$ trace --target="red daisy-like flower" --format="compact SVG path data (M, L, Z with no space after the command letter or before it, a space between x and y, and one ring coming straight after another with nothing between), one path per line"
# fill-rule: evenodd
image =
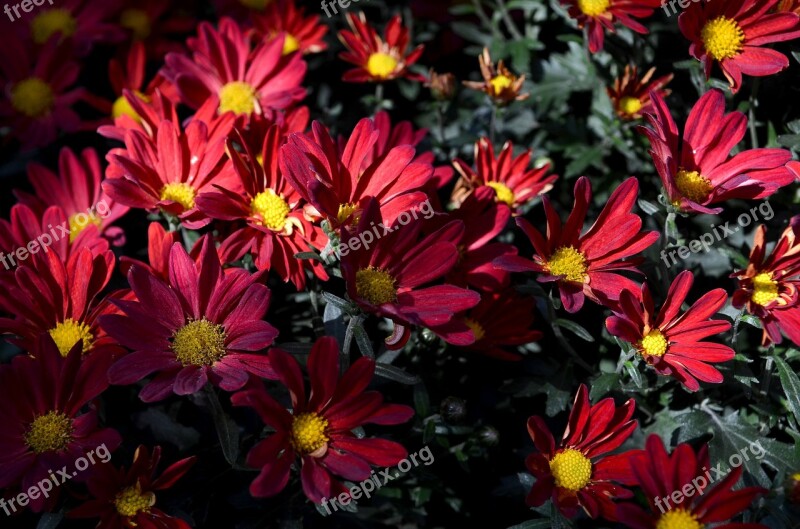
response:
M157 477L157 469L161 456L161 447L156 446L151 453L143 444L136 449L132 465L129 469L122 467L118 469L109 463L96 467L86 484L92 499L67 512L67 518L78 519L101 518L94 529L130 529L134 528L153 529L191 529L190 525L181 519L172 517L155 507L157 500L156 492L168 490L190 470L196 459L195 457L185 458L169 466Z
M630 485L633 481L630 458L631 451L615 455L605 455L620 447L630 436L637 427L637 421L631 419L635 408L635 401L631 398L622 407L616 407L612 398L604 399L591 406L586 385L580 384L561 443L557 446L551 433L542 418L535 416L529 418L527 424L529 434L537 450L526 458L526 467L537 479L526 499L528 506L540 506L549 498L566 517L573 518L581 507L591 518L603 517L609 520L616 520L614 499L630 498L634 495L621 485Z
M393 16L387 25L385 31L385 37L381 38L377 31L369 25L363 11L356 15L348 12L345 16L351 29L339 31L339 38L348 51L339 54L341 59L357 66L343 74L343 80L349 82L382 82L402 78L422 82L426 80L425 75L411 73L408 68L418 61L425 47L421 44L409 52L407 50L411 40L408 28L404 27L400 15Z
M4 470L0 474L0 490L11 486L25 492L65 465L71 469L77 459L103 445L112 453L121 443L121 436L114 429L98 427L97 411L90 403L107 388L108 382L105 375L112 357L103 355L91 355L82 360L80 347L76 345L64 358L50 337L45 336L32 352L34 356L16 355L9 365L0 366L0 397L5 404L0 409L0 464ZM57 501L60 489L56 487L46 499L44 495L29 498L31 511L38 512ZM81 482L85 475L77 474L73 479Z
M794 343L800 345L800 305L798 305L798 292L800 286L800 217L795 215L769 255L767 255L766 226L761 225L756 230L747 268L736 272L730 276L739 279L739 288L734 292L732 303L737 308L744 308L761 320L763 326L762 345L766 346L772 343L780 344L782 340L782 332Z
M645 450L639 451L631 457L631 469L637 485L641 487L649 506L647 510L632 502L622 502L617 507L617 518L629 529L693 528L714 527L714 529L767 529L765 525L753 523L725 523L750 507L757 496L768 491L761 487L748 487L732 490L741 477L744 469L740 466L733 467L723 479L710 487L706 478L707 472L711 467L706 444L696 453L689 444L679 444L670 454L666 450L660 437L654 434L648 437ZM686 491L688 486L694 492L690 495L683 494L680 505L674 504L670 497L676 491Z
M635 19L650 17L655 9L661 6L661 0L561 0L561 4L567 8L569 16L576 19L580 28L586 28L590 52L595 53L603 49L605 30L614 33L615 29L614 23L618 22L636 32L642 34L648 33L647 28Z
M693 107L686 122L682 136L663 98L656 91L650 94L656 111L646 117L652 127L639 127L640 131L649 139L651 146L650 153L663 184L667 200L675 207L683 211L715 214L722 211L721 207L713 208L709 206L734 198L761 199L770 196L780 188L793 182L795 175L786 165L793 157L788 150L772 148L749 149L730 157L731 152L746 134L748 118L740 112L725 113L725 99L722 91L714 88L703 95Z
M69 241L73 243L82 231L93 225L116 246L122 246L125 241L124 231L120 228L112 226L114 222L126 214L129 208L117 203L104 193L101 186L103 175L98 155L94 149L88 148L82 151L79 158L71 149L65 147L60 151L58 175L38 163L30 163L27 169L28 177L35 191L34 196L16 189L14 193L20 202L30 205L34 210L43 212L49 206L59 206L68 217L70 233Z
M329 28L319 22L319 15L305 16L305 8L296 6L294 0L278 0L267 7L263 14L255 13L252 17L256 29L264 38L271 39L281 34L285 35L283 51L284 56L299 50L304 55L322 52L328 48L324 38Z
M248 406L254 409L265 423L277 431L258 443L247 455L247 465L262 469L249 488L254 497L270 497L285 489L292 465L299 457L302 463L301 478L304 494L312 501L318 503L348 490L334 475L356 482L368 479L372 465L383 467L393 466L406 457L407 451L398 443L382 439L357 437L352 430L367 424L394 425L408 421L415 412L408 406L383 403L383 396L377 391L365 391L373 376L375 368L374 360L364 357L358 359L340 378L339 349L334 337L322 337L313 345L308 361L311 391L307 399L300 364L285 351L273 348L268 355L280 381L288 388L291 398L291 412L272 398L260 383L231 397L234 406Z
M550 168L550 163L534 168L530 168L531 150L528 150L516 157L513 156L513 145L510 141L505 143L498 157L495 157L494 148L488 138L481 138L474 147L476 170L460 159L454 159L454 166L461 176L452 193L452 199L455 204L459 204L476 189L486 186L493 190L497 201L506 204L516 212L520 207L550 190L558 176L554 175L546 176Z
M234 170L241 182L245 193L241 194L221 187L198 198L198 206L202 212L212 218L228 221L245 221L247 226L239 228L226 238L219 250L222 262L234 262L248 253L253 255L256 267L260 270L275 270L284 281L292 281L299 290L305 289L306 270L311 270L322 280L329 279L323 267L318 261L302 260L293 257L298 253L311 251L310 244L322 249L328 241L321 229L308 221L303 210L303 201L300 195L281 174L278 161L279 149L284 140L282 128L274 124L268 131L256 151L239 135L245 153L237 153L232 142L228 142L228 150Z
M472 343L474 338L468 326L453 315L475 306L480 300L479 293L451 285L424 286L444 277L458 261L458 246L464 234L464 223L454 220L425 237L421 237L423 219L402 223L384 224L377 202L371 198L356 227L343 226L341 232L341 266L349 297L367 312L388 318L401 325L416 325L428 327L450 343L461 345ZM372 246L359 244L365 237L358 237L366 232L381 234Z
M789 59L781 53L764 47L765 44L790 40L800 37L800 16L793 12L770 12L780 0L728 0L724 2L694 2L679 17L679 25L684 36L691 41L690 53L703 64L708 79L714 63L718 62L734 93L741 88L743 74L758 77L772 75L788 67Z
M170 52L179 52L185 49L182 39L174 38L190 32L196 28L197 22L194 18L181 12L179 6L180 2L175 0L138 0L135 5L129 5L124 7L119 14L118 24L128 31L134 43L140 43L144 45L148 57L152 59L160 59Z
M71 254L65 264L55 252L32 256L33 263L20 265L13 274L0 274L0 307L14 318L0 318L0 333L16 335L6 340L28 351L32 350L42 335L47 333L53 339L60 353L65 357L77 343L82 342L81 350L85 355L118 356L123 350L99 327L98 320L102 315L114 312L114 308L106 300L98 301L99 295L109 282L114 268L114 255L108 249L94 257L89 249L82 248Z
M218 97L220 114L229 111L241 116L264 115L271 120L277 111L283 110L305 98L306 90L301 86L307 67L300 54L283 55L285 37L279 37L268 41L264 39L251 51L251 37L230 18L222 18L217 29L205 21L199 25L198 37L187 40L192 56L174 53L167 54L162 74L177 87L183 102L195 109L200 108L211 95Z
M640 80L637 66L626 65L622 77L615 79L613 87L607 87L607 92L610 99L618 116L625 120L639 119L645 114L655 112L650 96L650 91L658 92L664 99L672 92L664 87L673 79L674 74L669 74L653 80L652 78L655 72L655 67L649 69Z
M270 301L269 288L260 283L264 273L251 274L242 269L233 269L224 274L210 235L204 235L198 243L201 249L196 262L178 242L173 246L169 259L169 281L164 281L145 268L134 266L129 270L128 280L138 301L118 300L113 301L125 315L105 315L101 320L102 327L120 343L134 351L113 364L108 374L112 384L132 384L155 372L157 376L143 388L139 396L145 403L163 399L171 394L186 395L198 392L208 381L229 392L243 388L251 374L274 379L275 375L266 356L256 353L270 346L278 331L263 319Z
M33 42L42 46L55 37L58 42L68 39L74 46L75 52L80 56L88 55L94 45L102 43L118 43L124 39L124 33L121 28L109 21L119 7L118 1L95 2L87 0L64 0L54 5L50 3L35 10L35 15L29 18L28 32Z
M356 126L343 150L339 149L325 126L315 121L312 125L313 135L292 134L281 148L280 157L280 168L282 173L306 201L315 207L318 212L329 221L334 228L353 221L364 207L363 203L366 198L373 197L380 203L382 216L387 223L393 222L397 215L418 205L426 200L426 195L418 190L428 182L434 171L428 160L418 161L413 145L401 145L390 149L385 155L376 157L375 145L381 135L372 119L364 118Z
M125 138L126 150L111 154L111 163L116 169L102 184L104 191L114 200L127 206L152 210L158 208L165 212L179 217L188 228L197 229L211 221L196 208L196 198L203 193L213 191L214 184L236 191L240 189L238 179L225 157L225 141L233 123L233 115L228 113L219 119L224 122L213 130L203 121L194 117L183 131L170 121L162 121L153 141L146 134L137 130L129 130Z
M626 290L621 294L619 314L606 319L606 326L611 335L621 338L635 347L644 360L660 374L676 377L688 390L695 391L700 387L697 379L712 383L723 382L723 375L709 364L730 361L735 357L735 351L728 346L701 340L728 331L732 325L727 321L708 319L720 310L727 300L727 293L721 288L707 292L684 312L680 312L695 278L690 271L684 271L677 276L670 287L665 302L657 314L648 285L642 284L641 295Z
M558 282L561 300L566 310L573 313L580 310L586 297L597 303L614 308L623 289L638 290L638 285L617 272L626 271L640 273L637 267L644 259L631 257L651 246L659 237L658 232L642 232L642 219L632 212L638 193L638 179L632 177L623 182L612 194L595 222L585 234L581 233L592 196L590 181L585 177L580 177L574 187L575 203L567 222L563 224L547 196L542 198L548 225L546 238L524 218L517 218L517 224L529 238L535 250L533 261L516 256L502 257L495 261L497 266L513 272L533 271L544 275L536 279L540 282Z

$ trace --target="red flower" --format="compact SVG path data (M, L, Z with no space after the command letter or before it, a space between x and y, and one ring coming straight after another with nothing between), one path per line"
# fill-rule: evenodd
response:
M793 182L796 176L785 165L793 158L789 150L770 148L745 150L731 157L730 152L743 138L747 129L747 117L738 111L725 114L725 97L719 89L712 89L701 97L690 112L682 137L662 97L654 91L651 95L656 111L647 117L652 128L639 127L651 142L650 153L664 186L666 198L675 207L683 211L718 214L722 209L708 206L735 198L759 199L768 197L780 188Z
M169 282L164 281L145 268L133 266L128 273L128 279L138 301L113 300L125 315L110 315L102 318L103 327L122 344L134 351L114 364L108 372L111 383L123 385L132 384L155 372L159 373L139 394L145 403L160 400L171 394L186 395L198 392L208 381L227 391L234 391L243 387L251 374L268 378L276 378L266 355L254 354L268 347L277 335L277 330L263 320L270 300L270 290L261 282L264 273L250 274L242 269L233 269L224 275L210 236L206 235L199 242L201 249L196 263L179 243L174 244L169 259Z
M615 455L604 455L620 447L636 429L637 421L631 419L636 405L632 398L618 409L611 398L604 399L594 405L590 404L587 386L580 384L561 443L556 446L553 436L541 418L534 415L527 420L528 431L538 451L529 455L526 460L526 467L537 479L526 499L527 504L534 507L541 505L550 497L561 512L569 518L575 517L580 506L591 518L603 517L614 522L615 505L612 500L622 498L629 498L634 494L617 484L627 485L632 484L633 478L630 461L631 451Z
M788 67L789 59L781 53L762 46L766 44L790 40L800 37L800 17L794 12L769 13L779 0L730 0L723 2L693 2L679 17L679 25L684 36L691 41L690 53L703 64L708 79L714 62L718 62L734 93L740 89L743 74L759 77L772 75Z
M161 456L161 447L154 447L152 455L144 445L140 445L137 449L130 469L123 468L118 469L109 464L99 465L86 483L92 498L67 513L67 518L101 518L94 529L129 529L137 527L159 529L190 529L190 525L180 519L172 517L155 507L157 499L155 492L169 489L190 470L196 459L195 457L185 458L169 466L156 478L156 472Z
M657 92L663 99L672 92L664 87L673 79L674 74L670 74L651 80L655 72L655 67L649 69L640 80L636 66L626 65L623 76L614 80L614 86L606 89L618 116L625 120L639 119L645 114L655 112L650 96L650 92Z
M328 48L324 38L329 28L319 22L319 15L305 16L305 8L296 6L294 0L280 0L270 4L262 14L253 14L252 18L256 29L264 38L271 39L281 34L285 36L283 47L283 54L287 55L299 50L303 55L322 52Z
M454 165L461 176L452 194L453 203L459 204L476 189L486 186L493 190L497 201L506 204L516 212L522 206L553 188L553 182L559 177L555 175L545 176L551 167L549 163L536 168L530 168L531 149L513 158L513 144L509 141L505 143L498 157L495 158L494 149L489 139L481 138L474 147L476 169L475 171L465 162L460 159L454 159Z
M271 497L284 489L288 481L291 467L298 457L302 460L301 475L303 491L311 501L318 503L348 490L334 475L356 482L368 479L372 465L384 467L395 465L408 454L401 444L383 439L356 437L353 430L366 424L395 425L408 421L414 414L413 409L402 405L384 404L382 395L375 391L364 391L373 377L375 361L366 357L358 358L340 378L339 349L335 339L323 336L313 345L308 361L311 390L307 399L300 366L292 356L276 347L269 352L270 360L280 380L289 390L292 406L291 412L272 398L260 383L247 390L235 394L230 398L235 406L248 406L254 409L265 423L277 431L258 443L247 455L247 465L262 469L249 488L254 497Z
M133 5L126 6L119 14L119 25L129 32L134 44L140 43L145 46L148 58L161 60L168 52L178 52L184 49L183 41L175 37L190 32L196 27L197 22L193 17L180 14L179 0L139 0Z
M725 345L701 341L705 338L725 332L732 326L728 321L708 319L720 310L727 300L727 294L723 288L715 289L705 294L684 312L680 312L695 278L690 271L684 271L677 276L670 287L665 301L659 312L655 311L652 296L646 284L642 284L641 295L626 290L621 294L619 314L608 318L605 323L611 335L621 338L635 347L644 360L660 374L674 377L690 390L695 391L700 387L696 379L718 384L724 380L722 374L709 364L730 361L736 356L734 350Z
M425 46L420 45L407 54L410 39L409 30L403 26L400 15L394 15L386 26L384 39L380 37L375 29L370 27L363 12L356 15L349 13L345 15L351 30L343 30L339 32L339 38L348 51L340 54L340 59L358 66L343 74L343 80L350 82L382 82L402 78L423 82L426 80L424 75L412 73L407 69L419 60Z
M472 343L474 339L469 327L453 315L476 305L481 300L478 293L451 285L424 286L446 276L458 259L458 245L464 234L464 224L460 221L452 221L426 237L420 237L424 222L420 219L404 225L399 222L385 225L375 200L370 200L356 228L343 226L341 232L341 266L349 297L367 312L388 318L401 325L416 325L429 327L451 344L462 345ZM361 245L367 234L380 233L373 245Z
M798 292L800 281L800 216L795 216L777 242L771 253L767 256L766 228L763 224L756 229L748 267L731 275L739 280L739 288L734 292L732 303L737 308L746 307L749 313L759 318L763 326L762 345L766 346L772 343L780 344L782 340L781 331L794 343L800 345L800 306L798 306Z
M576 19L580 28L586 28L589 44L589 49L593 54L603 49L604 37L604 30L615 32L614 22L618 22L636 32L643 34L648 33L647 28L634 19L650 17L655 9L661 6L661 0L561 0L561 4L567 7L569 16Z
M302 198L283 176L278 163L279 149L284 140L282 128L274 124L263 137L263 142L256 151L240 136L240 141L246 152L240 153L236 151L232 142L227 145L233 168L240 180L245 193L238 193L221 187L198 198L197 204L201 211L210 217L227 221L246 221L246 226L238 229L225 239L219 251L223 263L236 261L248 253L253 254L256 267L260 270L275 270L284 281L292 281L299 290L305 289L306 271L310 269L322 280L329 279L323 267L318 261L300 260L293 257L298 253L311 251L310 244L320 248L325 246L327 238L320 228L311 224L304 215Z
M48 478L48 474L66 465L71 468L76 460L104 444L110 453L121 444L121 437L114 429L99 428L97 412L90 403L106 389L108 384L105 374L112 357L92 354L81 361L80 347L75 346L65 358L51 339L45 336L33 351L35 356L16 355L10 365L0 365L0 398L5 403L0 409L0 461L3 471L0 475L0 489L14 487L23 492ZM29 499L31 511L39 512L56 502L60 489L56 487L46 499L44 495ZM80 482L84 477L81 473L72 478Z
M156 87L170 95L170 99L175 100L179 98L175 89L158 73L145 87L146 63L145 45L137 40L130 45L124 65L119 59L112 59L109 63L109 77L114 93L117 97L109 109L112 117L116 120L124 115L139 123L141 119L126 97L135 97L149 104Z
M517 224L527 235L534 247L535 253L533 261L514 256L500 258L495 262L497 266L513 272L534 271L544 275L536 279L540 282L558 282L561 300L566 310L573 313L580 310L586 297L597 303L614 308L623 289L637 290L639 285L617 273L621 271L639 272L637 267L644 259L630 257L641 252L653 244L659 237L658 232L641 232L642 219L632 211L638 192L638 180L634 177L627 179L613 192L594 224L585 234L581 235L586 215L592 197L590 181L583 176L575 183L575 204L566 224L563 225L547 196L542 198L548 226L546 238L524 218L517 218Z
M379 201L384 220L389 224L400 214L425 201L426 195L419 191L431 178L433 170L429 162L416 159L414 146L402 145L390 149L385 155L376 157L375 146L381 135L372 120L364 117L356 126L343 150L338 149L328 130L317 121L312 124L313 135L292 134L281 148L280 157L280 168L282 173L305 200L315 207L317 211L329 221L334 228L356 220L366 198L373 197Z
M217 29L205 21L199 25L198 37L188 39L188 45L192 52L191 56L174 53L167 54L162 75L176 85L183 101L196 110L212 95L218 97L220 114L230 111L237 115L249 116L255 114L272 119L276 111L284 110L305 97L306 91L301 85L307 66L298 53L283 58L284 38L278 38L262 42L251 51L251 38L230 18L222 18Z
M117 9L118 5L116 1L98 2L86 0L63 0L55 5L51 3L36 10L36 14L31 18L29 27L30 37L37 45L43 45L55 37L57 43L68 38L79 56L87 56L94 45L101 43L118 43L124 39L124 32L117 26L108 21Z
M684 527L699 528L712 526L716 529L767 529L763 524L745 523L723 523L750 507L757 496L768 491L760 487L747 487L732 491L744 469L740 466L731 468L730 473L712 487L706 478L708 469L712 467L709 460L706 444L696 453L689 444L679 444L671 454L667 453L661 438L654 434L648 437L645 450L631 457L631 466L634 477L648 501L650 509L646 510L631 502L620 503L617 508L618 519L631 529L659 529L665 527ZM684 495L680 505L673 504L669 497L676 491L686 490L687 485L695 491L692 495ZM699 478L703 478L704 485L700 485Z

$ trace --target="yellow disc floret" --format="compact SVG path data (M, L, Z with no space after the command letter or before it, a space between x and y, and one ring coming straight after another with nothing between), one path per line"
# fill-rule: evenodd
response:
M763 272L756 275L753 279L753 292L751 298L751 300L755 303L763 306L778 298L778 282L772 279L772 274L768 272Z
M222 325L213 323L205 319L191 321L176 331L172 338L171 348L175 354L177 360L185 366L191 365L198 366L209 366L222 359L226 353L225 340L227 336Z
M270 4L272 0L239 0L242 5L249 8L257 10L262 11L266 8L266 6Z
M327 445L329 438L326 434L328 424L327 420L313 412L299 413L293 420L292 427L292 437L291 442L296 451L302 454L312 454L322 449Z
M342 224L350 217L355 213L358 208L357 204L353 203L347 203L345 204L340 204L338 210L337 219L340 224ZM358 222L357 218L353 217L353 222L354 224Z
M513 85L513 79L505 75L500 74L492 78L489 82L490 86L491 86L493 95L498 96L505 90L509 88Z
M50 85L41 79L36 77L31 77L17 83L11 90L11 101L12 105L16 110L29 117L36 118L48 115L51 111L55 102L55 96Z
M379 79L387 79L397 69L398 62L395 58L388 54L381 52L378 52L371 54L367 62L366 68L370 75Z
M718 61L735 57L742 52L745 36L742 29L735 20L722 16L710 20L705 25L701 32L701 37L705 48L709 55Z
M373 267L369 267L359 270L356 274L356 289L358 296L362 297L374 305L380 305L396 301L397 293L395 283L395 279L386 271Z
M499 182L487 182L486 185L491 188L495 191L497 200L506 204L513 207L516 198L512 190L504 184Z
M549 462L550 469L555 480L556 486L573 491L577 491L583 489L590 480L592 472L592 462L579 451L571 448L569 448L556 454Z
M656 524L655 529L702 529L704 524L699 523L692 513L684 509L674 509L668 511L661 516Z
M300 49L300 44L299 40L292 35L287 33L285 37L283 49L283 55L287 55L296 51Z
M192 209L195 205L195 201L196 191L189 184L182 182L173 182L165 185L162 189L160 195L160 200L168 200L176 202L182 206L186 210Z
M253 215L260 218L262 224L274 231L280 231L284 229L287 217L290 212L290 208L285 200L271 189L268 189L263 192L257 194L251 201L251 210Z
M668 348L668 342L666 338L659 329L652 329L643 337L639 347L642 354L650 356L662 357L666 352Z
M79 340L83 340L82 347L82 352L85 353L91 349L94 338L89 325L68 318L61 322L57 323L55 327L47 331L53 339L62 357L66 357L72 348Z
M675 184L682 195L696 203L700 203L705 200L713 189L711 182L697 171L688 171L680 169L675 177Z
M120 19L120 25L130 30L136 40L145 40L151 34L151 22L149 17L145 11L134 8L125 9L121 14Z
M237 115L244 115L251 114L257 109L258 105L257 93L254 87L245 82L237 81L226 83L220 90L219 95L219 112L222 113L230 111Z
M116 99L112 107L112 117L115 119L123 115L127 115L128 116L137 122L141 123L141 118L137 113L124 95L123 95ZM145 102L150 102L150 98L139 91L135 91L134 93L137 98Z
M464 322L472 331L474 335L476 342L481 340L485 335L485 329L476 320L469 318L465 318Z
M100 228L103 220L93 213L80 213L77 213L69 217L68 221L70 230L70 242L73 242L81 232L89 226L93 225Z
M578 0L577 5L581 12L590 17L602 15L607 11L610 5L610 0Z
M585 257L582 253L571 246L558 248L553 254L547 264L548 269L550 273L555 276L564 276L567 281L584 283L586 277L587 265Z
M34 41L38 44L43 44L47 42L53 34L59 33L64 37L70 37L76 33L77 29L77 22L68 9L59 8L55 9L49 9L38 14L33 20L31 24L31 29Z
M26 445L37 454L53 451L63 451L72 439L73 427L73 420L64 413L56 411L51 411L34 419L24 437Z
M120 492L115 499L114 504L118 513L122 516L130 518L135 516L141 512L147 512L155 503L155 494L151 492L143 492L139 483L134 486L128 487Z
M640 99L636 97L627 96L620 98L619 105L619 109L625 114L629 116L635 115L642 109L643 105Z

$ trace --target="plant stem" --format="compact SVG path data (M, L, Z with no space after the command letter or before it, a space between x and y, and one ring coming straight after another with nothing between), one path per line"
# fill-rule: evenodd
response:
M380 83L376 83L375 100L376 98L375 112L373 113L377 114L381 110L383 106L384 96L384 87L383 83L378 82Z
M753 87L749 100L748 122L752 147L754 149L758 148L758 139L756 125L756 118L754 109L757 102L757 96L760 84L760 79L754 78Z
M506 26L512 37L516 40L523 40L524 36L520 33L513 21L504 0L497 0L499 10Z
M563 334L559 326L555 323L556 317L555 310L550 297L547 297L548 318L555 336L564 348L573 359L576 364L589 372L594 372L594 370L588 363L584 361L574 349Z
M492 103L491 120L490 118L489 134L490 140L493 146L495 141L495 132L497 124L497 117L498 109L497 105L493 104Z

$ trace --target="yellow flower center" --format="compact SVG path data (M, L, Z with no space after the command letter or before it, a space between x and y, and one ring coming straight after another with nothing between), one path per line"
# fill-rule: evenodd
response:
M220 102L219 109L220 113L231 111L237 115L251 114L256 110L258 102L255 88L246 82L239 81L236 81L225 84L221 89L219 95Z
M265 191L257 194L251 201L251 210L253 215L260 218L263 225L274 231L281 231L285 226L287 216L290 212L290 208L286 201L271 189Z
M41 79L35 77L31 77L16 84L11 90L11 101L12 105L16 110L29 117L36 118L49 114L55 102L55 97L50 85Z
M196 192L189 184L181 182L173 182L165 185L162 189L160 195L160 199L173 201L178 203L186 210L192 209L195 205L195 200Z
M640 349L642 353L651 356L662 357L666 352L668 348L668 341L659 329L653 329L644 336L640 344Z
M251 9L263 11L266 7L266 6L270 4L272 0L239 0L242 5Z
M773 280L770 272L763 272L756 275L753 279L753 293L750 299L755 303L763 306L778 298L778 285L777 281Z
M49 9L38 14L32 21L31 28L33 39L37 44L45 44L53 34L59 33L66 38L71 37L77 31L77 22L68 9L59 8L57 9Z
M198 366L210 366L225 356L226 352L225 344L226 334L222 325L213 323L204 319L191 321L176 331L172 339L171 347L177 359L185 366L191 365Z
M709 20L701 31L701 36L706 50L713 58L719 61L737 56L742 51L745 38L744 32L735 20L722 16Z
M114 504L118 513L122 516L130 518L135 516L139 513L148 511L155 503L156 499L154 493L150 492L143 492L139 483L134 486L128 487L119 493L114 500Z
M283 49L283 55L287 55L296 51L300 48L300 44L299 40L292 35L287 33L285 37Z
M485 331L483 327L479 323L473 319L469 318L465 318L464 322L472 331L474 335L476 342L482 339L485 335Z
M83 340L82 351L85 354L91 349L94 338L89 325L67 318L65 321L57 323L56 327L47 331L53 339L62 357L66 357L72 348L79 340Z
M295 450L302 454L312 454L326 446L329 438L326 434L328 424L327 420L313 412L309 412L299 414L293 419L292 428L292 437L291 441Z
M90 225L94 225L99 228L102 224L102 219L98 217L93 213L86 214L88 213L78 213L71 216L68 221L70 230L70 242L74 242L74 241L80 233Z
M515 196L512 190L508 187L502 183L498 182L487 182L486 185L491 188L495 191L497 200L506 204L512 207L515 201Z
M705 200L713 189L713 186L709 180L696 171L687 171L680 169L675 177L675 182L678 189L682 195L695 202L699 203Z
M377 52L370 55L366 67L369 73L374 77L381 79L387 79L395 70L397 68L398 62L395 58L388 54L381 52Z
M123 95L116 99L112 107L112 117L115 119L123 115L127 115L134 120L139 123L141 122L141 117L136 112L125 97ZM150 102L150 98L138 91L135 91L135 96L141 100L148 103Z
M619 100L619 108L624 114L629 115L634 115L639 112L642 108L642 101L638 98L629 96L625 96Z
M655 529L702 529L704 526L688 511L684 509L674 509L668 511L661 516L656 524Z
M492 91L495 96L499 96L504 90L510 88L513 83L513 79L505 75L500 74L491 79L489 82L492 88Z
M578 0L578 8L586 15L592 17L604 14L608 9L610 5L610 0Z
M24 437L25 443L29 447L37 454L52 451L63 451L72 440L73 426L73 420L65 414L57 411L51 411L38 417L33 421Z
M373 305L380 305L395 301L397 292L395 285L395 280L390 274L383 270L373 267L359 270L356 274L356 291L359 296L366 299Z
M354 203L348 203L344 204L340 204L337 216L337 219L340 224L343 224L349 217L354 214L359 207ZM358 220L355 216L352 220L353 225L359 221Z
M557 276L565 276L566 281L579 282L585 282L587 267L586 260L583 254L571 246L558 248L551 257L547 265L550 274Z
M120 17L120 25L132 31L133 35L136 40L144 40L151 35L151 22L146 12L142 10L134 8L123 10Z
M592 464L590 460L583 455L580 451L570 448L556 454L549 462L550 470L554 477L556 486L573 491L577 491L583 489L590 480L592 472Z

